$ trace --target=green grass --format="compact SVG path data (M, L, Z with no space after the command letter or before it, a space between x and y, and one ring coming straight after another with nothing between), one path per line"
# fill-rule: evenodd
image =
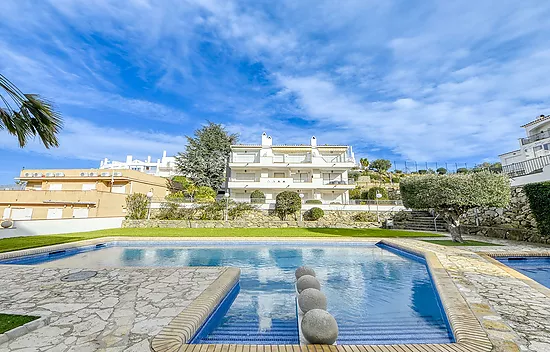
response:
M39 318L38 317L30 316L13 315L7 314L0 314L0 334L22 325L32 321Z
M95 238L113 236L144 237L349 237L360 238L379 237L383 238L398 237L442 237L431 233L381 229L375 228L371 229L317 228L267 228L201 229L163 228L121 228L86 232L55 235L34 236L0 239L0 252L4 252L38 247Z
M466 240L462 243L456 242L451 241L453 240L425 240L423 241L428 242L445 246L499 246L501 245L490 243L471 240Z

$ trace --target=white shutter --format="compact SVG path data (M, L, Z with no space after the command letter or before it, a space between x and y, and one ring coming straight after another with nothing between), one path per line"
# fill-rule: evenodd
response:
M47 214L47 219L61 219L62 217L63 212L63 208L49 208Z
M33 210L32 208L12 208L12 217L10 217L14 220L29 220L32 218L32 214Z
M52 191L62 190L62 184L56 184L54 183L49 185L49 190Z
M88 208L74 208L73 211L73 218L88 218Z
M122 194L126 193L126 186L124 185L116 185L112 186L112 193L122 193Z
M96 184L94 183L91 183L87 184L83 184L82 187L82 191L95 190L96 188Z

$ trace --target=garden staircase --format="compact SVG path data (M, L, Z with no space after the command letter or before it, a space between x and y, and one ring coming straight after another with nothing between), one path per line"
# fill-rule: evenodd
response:
M394 220L394 229L401 229L423 231L429 231L448 232L447 225L442 217L437 217L437 220L430 212L423 210L412 210L408 219L400 220Z

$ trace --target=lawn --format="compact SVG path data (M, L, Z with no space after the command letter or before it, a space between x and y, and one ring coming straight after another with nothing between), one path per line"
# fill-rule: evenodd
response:
M456 242L451 241L453 240L425 240L423 241L428 242L445 246L499 246L501 245L490 243L471 240L466 240L462 243Z
M348 237L361 238L378 237L382 238L401 237L440 237L441 235L430 233L372 228L374 229L314 228L262 228L204 229L200 228L194 229L170 228L120 228L87 232L53 235L34 236L0 239L0 252L4 252L70 242L94 238L113 236L144 237L268 237L272 238L277 237Z
M7 314L0 314L0 334L27 323L32 321L39 318L38 317L30 316L13 315Z

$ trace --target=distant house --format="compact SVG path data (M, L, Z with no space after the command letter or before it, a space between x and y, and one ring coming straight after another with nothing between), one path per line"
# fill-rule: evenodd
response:
M526 137L519 139L519 149L500 155L503 171L513 178L513 184L517 185L526 183L550 180L550 115L540 115L538 118L522 126L526 132Z
M2 219L25 220L50 219L88 218L101 217L124 217L126 213L126 196L130 194L152 192L154 198L164 198L168 192L167 184L164 178L126 169L114 170L82 169L26 169L21 171L19 179L21 185L21 189L0 190L0 212Z
M260 145L232 145L229 163L228 180L227 185L232 199L240 201L248 201L253 190L260 190L265 194L267 203L273 203L278 193L288 190L302 194L304 201L312 199L319 200L326 204L333 203L340 203L345 204L349 202L349 190L354 188L353 180L348 179L348 171L356 165L354 155L350 146L338 145L318 145L316 137L311 137L309 145L273 145L271 137L263 132Z
M171 177L178 174L176 168L175 157L168 156L165 150L161 159L157 159L157 161L152 161L150 156L145 160L133 159L132 155L127 155L126 161L114 161L106 158L101 161L99 168L102 169L127 169L141 172L152 175L164 177Z

